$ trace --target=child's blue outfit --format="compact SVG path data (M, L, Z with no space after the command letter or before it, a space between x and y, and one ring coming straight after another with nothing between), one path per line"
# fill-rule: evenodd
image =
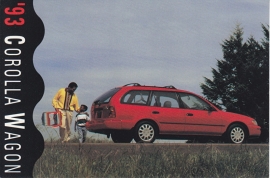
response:
M78 113L76 116L75 124L75 128L78 130L79 138L80 143L84 143L86 138L87 130L85 127L86 122L90 119L89 118L86 114L87 113Z

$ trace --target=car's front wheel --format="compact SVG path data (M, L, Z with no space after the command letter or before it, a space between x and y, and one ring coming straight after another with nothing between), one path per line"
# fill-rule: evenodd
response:
M111 133L111 137L114 143L129 143L131 142L133 138L131 132L129 131L114 131Z
M155 140L157 133L157 129L154 123L147 121L143 121L139 123L138 123L135 128L135 132L134 139L137 143L153 143Z
M229 143L235 143L237 144L242 143L246 140L247 134L246 130L242 125L238 124L234 124L230 126L227 132L227 138Z

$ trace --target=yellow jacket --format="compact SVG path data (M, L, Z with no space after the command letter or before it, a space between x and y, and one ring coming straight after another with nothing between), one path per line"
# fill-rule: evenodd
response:
M56 94L53 99L52 102L53 107L56 109L63 109L65 100L66 90L65 88L61 88ZM75 93L72 96L72 97L69 108L72 111L79 111L80 107L79 104L78 99Z

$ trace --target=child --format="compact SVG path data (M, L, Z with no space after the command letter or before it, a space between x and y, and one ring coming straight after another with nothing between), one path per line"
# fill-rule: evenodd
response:
M74 127L75 133L77 129L78 130L79 138L80 143L84 143L86 138L87 130L85 127L86 122L89 120L88 114L85 111L89 108L85 105L81 105L80 108L80 112L76 115L75 124L75 129Z

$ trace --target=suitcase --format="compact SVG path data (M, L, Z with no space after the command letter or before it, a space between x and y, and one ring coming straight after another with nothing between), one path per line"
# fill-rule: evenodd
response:
M62 123L61 121L62 121L61 113L56 111L52 111L54 112L43 112L42 115L41 119L42 121L42 125L47 126L55 127L59 127Z

